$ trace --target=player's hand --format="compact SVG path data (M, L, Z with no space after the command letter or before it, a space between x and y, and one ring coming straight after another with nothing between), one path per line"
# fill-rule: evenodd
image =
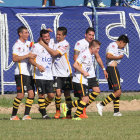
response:
M31 59L35 59L37 55L30 52L28 55L29 58Z
M83 74L85 77L89 76L89 73L85 71L84 70Z
M105 79L108 79L108 74L106 70L104 70L104 73Z
M40 39L39 44L42 45L45 49L48 45L44 43L42 39Z
M36 67L38 68L40 72L44 72L45 70L45 68L43 66L39 65Z
M118 55L119 59L121 59L125 56L124 55L120 55L119 57Z
M54 31L50 28L49 28L45 30L48 30L46 31L52 32Z

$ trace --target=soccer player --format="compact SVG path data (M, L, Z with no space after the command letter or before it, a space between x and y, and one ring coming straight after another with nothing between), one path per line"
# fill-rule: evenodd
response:
M88 88L93 90L94 91L90 93L89 96L90 99L88 105L87 103L86 107L93 102L100 93L100 90L98 81L95 74L95 69L93 65L95 62L95 57L96 59L96 60L99 64L103 70L104 72L105 77L106 79L108 75L105 69L101 58L98 52L94 52L92 56L92 65L90 71L89 69L90 76L86 77L88 78ZM94 29L91 27L90 27L86 30L85 39L83 39L77 42L74 49L74 60L76 61L77 58L79 54L83 52L85 50L89 48L89 44L94 38ZM88 118L88 116L86 114L86 108L84 108L83 112L84 113L79 116L82 118Z
M122 50L126 45L129 41L128 37L126 35L122 35L116 40L118 41L110 43L106 50L106 57L107 69L106 69L108 73L108 81L109 89L112 89L113 91L113 93L111 94L104 100L100 103L97 104L97 107L99 115L102 116L102 112L104 107L105 106L113 100L114 104L114 115L112 116L122 116L122 115L119 111L119 101L120 97L122 90L121 92L120 79L120 75L117 66L120 62L124 55Z
M42 44L53 57L54 57L52 71L53 71L53 75L55 78L56 94L55 101L56 107L56 111L55 118L58 119L60 118L60 108L61 98L62 90L64 90L64 94L66 102L66 103L71 102L70 90L72 89L72 72L71 67L69 61L69 51L70 47L68 42L65 39L65 38L67 34L67 29L64 27L58 27L56 37L56 42L54 48L54 49L49 48L47 45L42 42ZM66 118L71 118L71 110L69 110L67 115Z
M73 65L73 66L76 70L74 74L73 79L74 95L80 99L78 100L72 101L72 102L67 104L67 107L66 106L64 102L63 107L64 105L66 109L68 106L69 109L73 107L77 107L77 110L74 115L73 120L81 120L80 116L82 113L84 108L89 102L89 98L88 81L88 76L92 75L92 73L89 73L90 69L92 69L93 62L92 59L92 55L97 52L99 51L100 47L100 42L97 40L92 40L89 45L89 48L85 50L81 53L80 54ZM64 113L65 115L65 112Z
M42 46L40 42L44 42L49 48L53 48L54 44L54 40L52 39L50 39L50 35L48 30L42 29L40 32L40 39L38 43L34 44L34 47L32 48L32 52L38 56L34 59L30 59L31 64L34 66L34 73L33 77L35 80L35 82L38 94L39 99L38 97L39 110L42 115L43 120L44 119L48 119L51 118L47 115L46 110L45 98L45 94L47 94L47 96L46 100L48 100L48 104L47 105L53 100L54 96L53 80L53 76L51 68L52 68L52 57L46 49Z
M20 120L18 116L17 117L17 112L22 99L24 98L24 93L27 92L28 92L28 96L26 100L25 108L25 112L24 115L23 120L31 120L31 118L29 115L31 107L33 103L34 97L34 83L31 75L32 75L29 62L28 60L29 58L33 58L33 60L36 56L36 55L31 53L29 48L30 48L32 43L29 41L27 41L29 34L27 28L23 26L20 26L17 31L19 36L19 38L15 44L14 43L13 50L13 61L14 61L16 66L15 71L15 78L17 91L17 95L14 100L13 107L12 115L10 119L11 120Z

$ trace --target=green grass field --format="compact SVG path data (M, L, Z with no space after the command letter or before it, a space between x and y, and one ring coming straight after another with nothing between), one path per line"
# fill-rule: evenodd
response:
M62 119L56 120L52 118L51 120L42 120L41 116L38 112L38 114L31 114L32 120L30 121L11 121L9 120L10 116L10 114L0 114L0 140L140 140L140 111L123 111L125 112L120 112L124 115L121 117L113 117L113 112L104 112L103 116L101 117L96 113L98 112L91 113L87 113L89 117L88 119L85 119L81 121L65 120ZM0 96L0 106L5 107L12 107L13 100L15 96L11 95L7 95L3 96ZM140 99L140 94L125 94L120 98L123 100L127 100ZM102 94L96 99L99 101L106 97L108 93L106 94ZM24 115L18 114L18 115L21 119ZM53 118L54 114L48 114ZM35 103L37 103L37 99L36 98ZM22 101L25 102L25 100Z
M34 120L28 121L10 121L9 119L10 115L0 115L0 140L140 140L140 112L122 112L124 116L120 117L113 117L111 112L107 112L101 117L96 113L88 113L89 117L88 119L85 119L81 121L65 120L60 119L58 120L53 119L49 120L42 120L40 115L38 114L33 114L31 115L33 119ZM55 114L51 114L52 116Z

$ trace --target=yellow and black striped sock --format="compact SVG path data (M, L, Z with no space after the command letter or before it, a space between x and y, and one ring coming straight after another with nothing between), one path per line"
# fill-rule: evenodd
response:
M94 100L95 102L96 97L101 93L93 92L89 94L89 103L86 104L86 107L92 103Z
M86 103L82 101L79 102L79 103L76 111L74 117L75 118L79 117L83 112L83 110L86 105Z
M57 97L56 95L55 100L56 110L60 110L61 97Z
M26 100L25 107L25 111L24 115L29 115L31 107L32 107L33 102L34 98L27 98Z
M45 105L46 107L51 103L53 99L51 98L46 97L45 100Z
M113 92L112 95L111 93L108 97L107 95L107 98L103 101L100 103L104 106L111 102L111 101L116 99L115 95L114 94Z
M71 96L67 96L66 98L65 96L65 100L67 105L70 104L71 104L72 101ZM71 115L71 108L68 108L67 115Z
M17 114L18 109L22 99L20 99L16 97L14 100L13 105L13 107L12 116L16 116Z
M39 98L38 101L39 106L39 110L43 117L44 116L46 115L46 111L45 107L46 109L45 104L45 99L43 98Z
M115 97L117 98L113 101L114 105L114 113L120 112L119 111L119 105L120 97Z

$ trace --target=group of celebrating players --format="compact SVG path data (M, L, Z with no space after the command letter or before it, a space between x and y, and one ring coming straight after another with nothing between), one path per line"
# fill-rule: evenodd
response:
M40 37L37 43L33 43L28 40L29 34L27 28L22 26L17 29L19 38L13 47L13 60L15 63L15 78L17 91L17 95L14 100L13 104L13 108L12 115L10 120L21 120L17 115L18 109L22 99L24 98L24 93L27 92L28 94L25 105L25 111L22 120L31 120L30 114L30 110L32 106L35 95L35 86L37 91L38 99L39 111L41 114L43 119L49 119L51 118L47 115L46 108L53 100L55 97L56 112L54 118L59 119L61 114L60 107L62 91L63 91L65 98L65 103L62 104L64 119L80 120L84 118L89 118L86 114L86 109L96 98L100 94L100 90L98 81L96 77L94 64L96 60L98 64L99 64L103 71L106 79L108 80L109 89L113 89L113 93L109 95L106 99L96 105L98 110L99 115L102 116L103 107L112 101L113 101L114 105L114 116L123 116L119 111L119 99L121 94L120 77L117 67L124 55L123 49L129 41L128 37L124 35L121 35L116 42L110 43L106 50L106 60L107 68L105 68L99 53L101 43L97 40L94 39L95 30L90 26L86 31L85 38L76 42L74 50L74 54L73 58L75 62L74 62L73 66L75 70L73 74L69 60L69 54L70 46L68 42L65 38L67 34L67 29L64 27L58 27L55 40L50 38L51 29L42 29L40 32ZM74 96L79 98L73 101L71 97L71 90L74 90ZM73 117L72 116L71 111L73 107L78 107Z

